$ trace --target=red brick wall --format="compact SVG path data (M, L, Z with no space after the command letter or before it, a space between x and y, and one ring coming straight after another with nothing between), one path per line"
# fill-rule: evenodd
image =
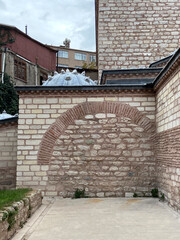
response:
M9 48L16 53L32 62L33 63L40 65L40 66L45 68L50 71L54 71L56 68L56 52L52 50L33 40L24 34L22 34L14 30L11 30L11 33L14 38L15 38L15 42L11 44L7 44L8 49Z
M147 0L122 0L118 1L114 0L99 0L99 15L98 38L99 70L110 69L146 67L153 61L158 60L171 54L176 49L179 47L180 40L180 34L178 30L180 27L180 4L179 0L165 0L167 1Z
M155 150L157 161L157 171L159 190L163 192L168 201L172 207L176 209L180 209L180 160L179 162L180 156L180 107L179 108L180 101L180 70L178 67L168 78L164 79L164 83L160 88L157 93L156 98L156 103L157 107L156 112L157 138L157 142Z
M158 178L159 190L163 192L171 205L172 207L179 211L180 207L180 165L179 161L180 151L180 127L176 127L158 134L156 147L157 165Z

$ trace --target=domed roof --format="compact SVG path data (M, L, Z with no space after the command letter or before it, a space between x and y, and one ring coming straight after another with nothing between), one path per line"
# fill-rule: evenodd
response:
M14 116L6 113L5 109L3 112L3 113L0 114L0 120L2 120L15 117L18 115L14 115Z
M65 71L63 70L62 69L60 74L56 72L55 71L54 76L48 78L48 80L43 83L43 86L82 86L97 85L95 82L88 77L85 76L85 72L83 72L80 74L76 71L78 70L73 70L71 73L68 69Z

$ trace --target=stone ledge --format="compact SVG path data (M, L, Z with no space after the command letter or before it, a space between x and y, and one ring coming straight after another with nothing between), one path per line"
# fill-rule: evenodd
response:
M42 203L42 199L41 192L39 191L31 191L25 198L18 202L16 202L9 207L6 207L5 210L0 211L0 240L7 240L11 238L19 228L22 228L24 224L31 215L40 207Z

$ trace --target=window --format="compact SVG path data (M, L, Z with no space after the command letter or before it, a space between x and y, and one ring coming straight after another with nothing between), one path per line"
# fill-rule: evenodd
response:
M86 54L80 53L75 53L75 59L77 60L86 61Z
M68 58L68 53L69 52L65 51L60 50L59 52L58 50L58 57L64 58Z
M15 59L14 62L14 77L17 78L21 79L21 80L25 81L27 80L26 77L26 63L23 61L19 59Z
M58 67L61 67L68 68L68 65L60 64L58 64Z
M96 62L96 56L94 55L90 55L89 57L89 61L92 62Z
M44 84L43 83L44 80L45 82L48 78L48 74L44 72L40 71L40 85Z
M82 69L82 66L75 66L76 69Z

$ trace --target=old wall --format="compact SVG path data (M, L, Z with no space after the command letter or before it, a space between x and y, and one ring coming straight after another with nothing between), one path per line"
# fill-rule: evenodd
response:
M0 150L1 148L0 155L0 189L8 189L15 188L16 184L16 173L17 153L17 123L13 123L12 125L8 123L9 124L0 124Z
M123 196L127 193L133 194L135 192L148 194L151 188L155 187L155 163L152 142L154 134L155 100L153 93L149 92L113 93L100 92L96 94L96 91L88 93L84 92L77 93L73 92L68 93L44 92L40 92L31 94L25 93L20 93L20 109L18 131L18 155L17 178L17 186L22 187L26 187L41 188L44 195L51 196L61 195L65 197L72 196L76 188L86 188L87 193L91 196Z
M6 53L6 61L5 72L9 75L15 86L20 86L31 85L29 86L36 85L40 85L40 71L41 71L47 74L51 74L47 70L35 65L32 63L24 59L17 57L16 56L16 54L8 50ZM16 58L21 61L26 64L26 81L22 79L18 78L14 76L14 62L15 58ZM37 72L37 84L36 81L36 70ZM37 67L37 71L36 69Z
M174 73L170 75L166 81L157 92L156 100L157 104L157 111L156 115L157 127L157 142L156 149L157 163L158 179L159 189L163 192L170 203L175 209L180 209L180 164L179 160L180 152L180 107L179 108L180 100L180 69L177 69Z
M101 74L101 70L106 69L112 69L146 67L153 61L158 60L171 54L176 49L179 47L180 33L176 30L180 28L180 5L179 0L170 0L164 1L150 0L125 0L127 1L119 0L98 0L99 4L99 16L97 33L98 39L98 47L99 61L98 63L100 72L99 77Z

